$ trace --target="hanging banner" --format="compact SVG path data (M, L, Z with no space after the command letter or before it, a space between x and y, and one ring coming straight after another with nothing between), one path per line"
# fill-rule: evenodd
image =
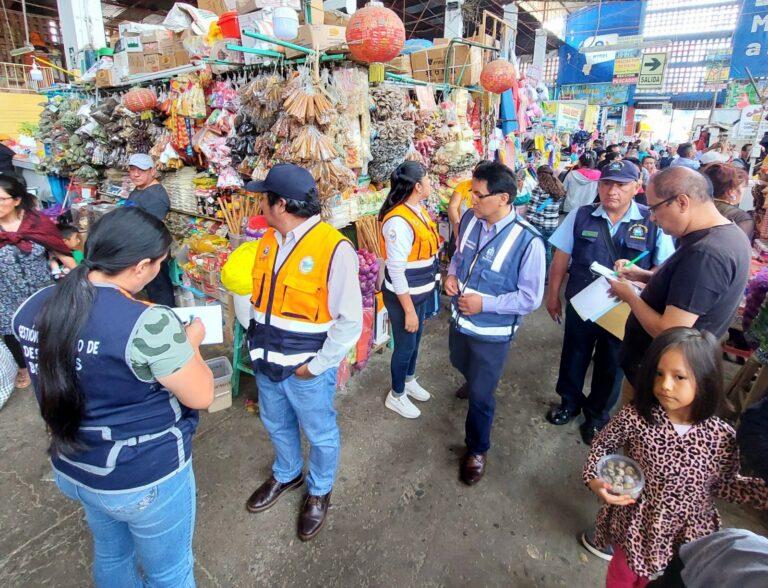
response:
M725 50L708 50L705 56L706 69L705 84L718 87L728 79L729 71L729 64L731 56L730 48Z
M613 79L613 84L636 84L642 60L640 49L618 51L614 62Z
M739 79L748 78L750 73L754 77L768 76L768 0L742 0L742 8L733 37L733 50L731 59L730 72L731 77Z
M753 139L759 135L761 136L768 128L768 123L763 115L765 110L762 105L750 105L741 109L741 116L738 124L737 139Z
M558 129L569 130L574 130L578 128L584 109L584 105L578 104L571 104L563 102L559 102L558 109L558 113L556 126Z
M599 105L587 105L584 115L584 130L591 132L597 129L597 126L599 114Z
M641 60L640 71L637 82L637 90L661 90L663 85L665 69L667 60L667 53L644 53Z
M749 80L732 80L729 84L725 104L726 108L742 107L749 104L759 104L759 98L755 88ZM763 94L768 90L768 81L764 80L757 80L756 82L760 93Z
M562 86L558 97L562 100L582 100L588 103L603 106L623 104L627 103L629 99L629 87L625 85L616 85L609 83L600 83L598 84L574 84Z

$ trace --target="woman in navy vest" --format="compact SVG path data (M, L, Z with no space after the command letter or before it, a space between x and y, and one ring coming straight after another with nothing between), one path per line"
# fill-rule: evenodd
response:
M191 463L191 440L198 422L197 410L209 406L213 399L213 376L198 352L205 330L198 320L185 328L169 308L146 304L131 298L156 276L171 247L171 236L161 222L138 208L125 208L106 214L94 227L86 243L84 262L56 285L42 289L25 301L13 318L14 333L21 342L42 415L51 436L50 454L57 485L64 495L82 504L94 541L93 575L96 586L194 586L192 544L195 513L195 483Z

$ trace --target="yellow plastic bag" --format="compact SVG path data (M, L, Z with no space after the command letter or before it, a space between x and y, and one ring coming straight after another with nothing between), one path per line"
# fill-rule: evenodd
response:
M253 286L252 270L257 253L260 241L251 241L242 244L231 253L223 267L221 273L221 282L224 287L235 294L242 295L250 294Z

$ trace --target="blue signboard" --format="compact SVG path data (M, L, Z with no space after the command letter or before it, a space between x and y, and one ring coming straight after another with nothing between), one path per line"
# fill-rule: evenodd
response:
M733 39L733 50L731 60L730 77L734 79L748 78L747 68L753 77L768 76L768 0L743 0L742 9Z
M559 60L558 84L580 84L604 82L612 82L616 52L599 52L598 47L614 45L620 42L622 37L639 35L643 2L637 0L628 2L605 2L586 7L570 15L567 20L565 44L560 47ZM584 53L579 50L588 47L592 50Z

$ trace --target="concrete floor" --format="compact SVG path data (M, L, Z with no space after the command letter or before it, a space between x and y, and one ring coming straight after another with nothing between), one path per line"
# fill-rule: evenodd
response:
M244 501L269 474L273 451L259 418L244 411L242 395L231 409L212 415L204 414L196 440L194 462L198 488L195 544L196 576L199 586L311 585L338 586L560 586L583 587L603 585L606 563L586 554L575 539L592 522L599 504L581 482L581 470L586 454L575 423L559 429L548 425L543 417L553 395L562 332L541 309L525 323L513 348L498 394L497 413L486 478L475 488L464 487L457 479L457 461L462 449L465 404L452 396L460 378L448 363L446 321L431 320L421 348L420 380L434 395L417 421L407 421L382 407L388 384L388 352L374 357L365 371L354 378L337 399L342 437L342 458L329 521L317 539L304 545L294 535L301 492L290 493L270 511L255 516L244 511ZM46 435L31 393L16 393L0 414L0 586L84 586L90 584L90 540L81 509L60 495L52 482L46 454ZM768 528L756 512L723 505L726 524L767 534Z

